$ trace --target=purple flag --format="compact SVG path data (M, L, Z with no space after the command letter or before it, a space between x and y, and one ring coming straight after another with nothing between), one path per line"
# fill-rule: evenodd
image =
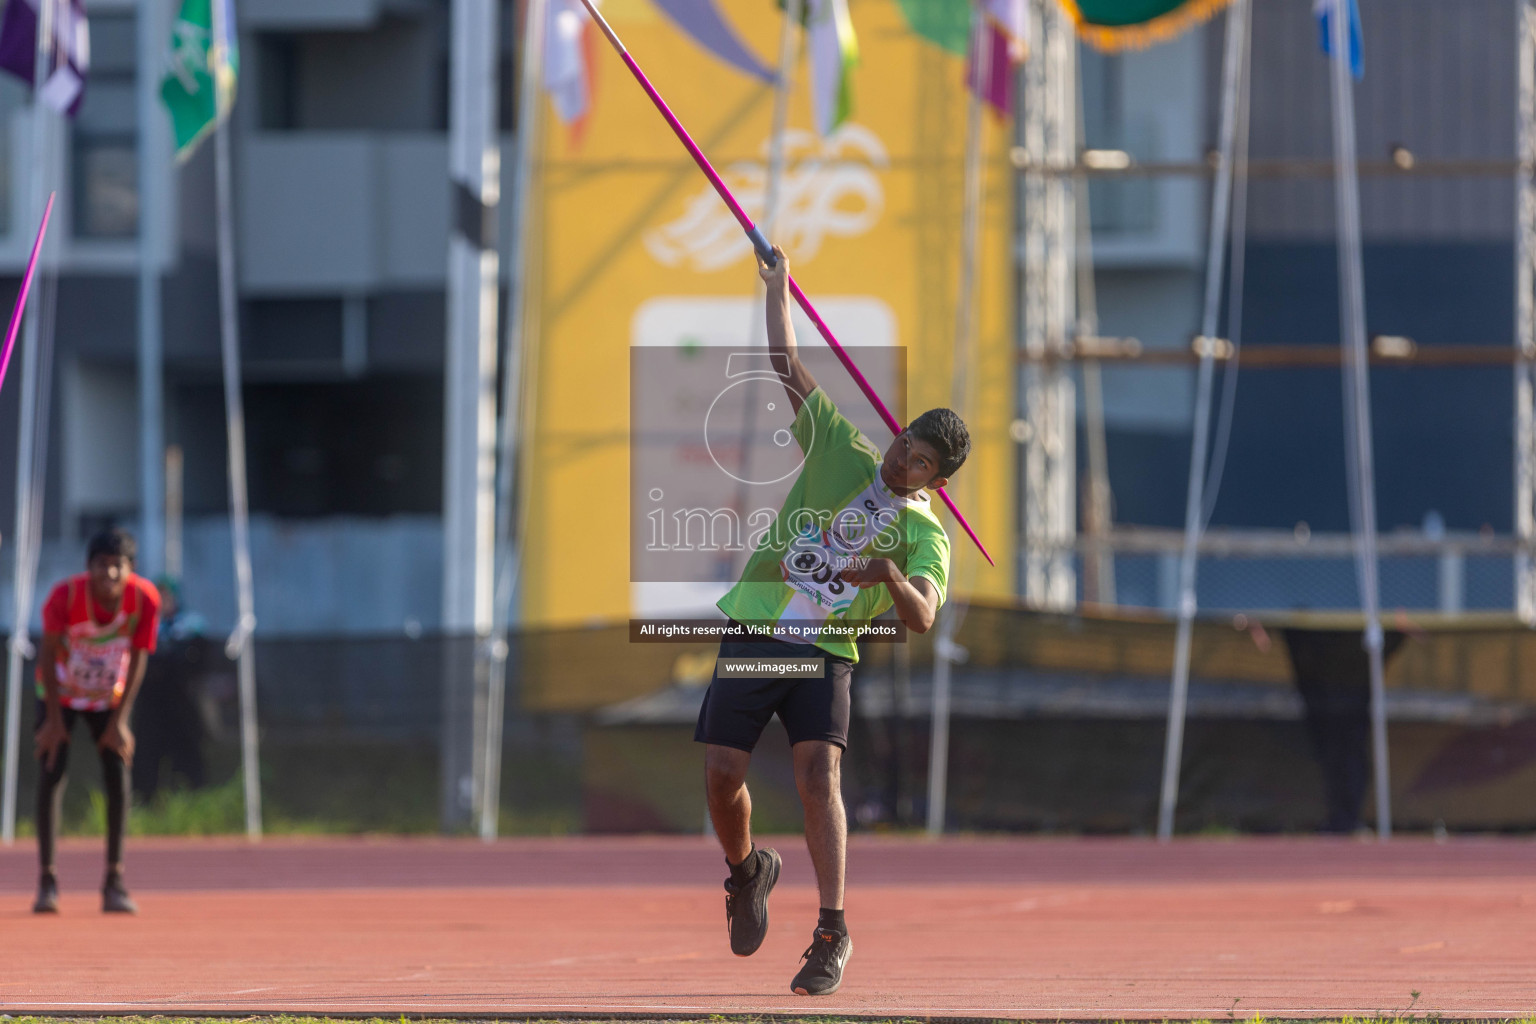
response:
M984 46L990 50L987 68L987 79L980 90L981 97L1000 115L1006 117L1012 113L1012 87L1015 67L1010 55L1010 40L995 24L988 24ZM967 85L973 91L977 91L979 64L974 53L969 53L967 68Z
M55 111L74 117L84 99L85 82L89 67L89 31L83 0L7 0L0 22L0 68L10 72L31 86L35 81L36 53L40 3L53 3L54 28L49 72L43 84L39 99Z
M656 0L657 5L680 27L702 46L718 58L747 74L770 83L776 78L775 72L760 61L745 45L726 21L712 0Z

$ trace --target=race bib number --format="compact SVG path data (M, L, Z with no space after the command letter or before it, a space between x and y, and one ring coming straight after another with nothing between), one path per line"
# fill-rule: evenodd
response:
M792 540L781 563L781 570L787 584L807 596L830 615L840 615L850 607L857 592L857 587L838 578L838 573L854 564L850 556L825 530L814 524L809 524Z
M126 637L103 643L71 645L67 661L60 669L60 680L65 697L95 702L110 702L125 681L126 668L130 652L130 642Z

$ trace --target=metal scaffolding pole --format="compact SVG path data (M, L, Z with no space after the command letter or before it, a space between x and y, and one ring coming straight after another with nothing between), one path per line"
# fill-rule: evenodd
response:
M1033 360L1023 367L1019 416L1024 428L1015 435L1023 449L1023 505L1019 574L1022 593L1030 607L1065 611L1076 604L1076 574L1072 551L1076 529L1075 391L1071 377L1059 362L1042 362L1046 356L1066 354L1074 326L1074 181L1067 176L1048 174L1044 169L1076 160L1075 68L1077 39L1071 22L1056 2L1032 0L1029 13L1034 26L1035 54L1025 64L1023 128L1026 164L1024 189L1022 350Z
M1112 494L1107 467L1107 440L1100 360L1088 358L1081 361L1081 371L1088 480L1083 492L1083 521L1085 534L1096 538L1108 534L1113 528ZM1077 291L1077 338L1098 337L1099 329L1089 190L1083 181L1076 190L1075 207L1077 236L1076 259ZM1100 549L1084 559L1081 598L1085 604L1112 606L1118 602L1113 551ZM1084 111L1082 70L1079 64L1074 83L1079 138L1086 135Z
M1515 359L1514 375L1515 403L1515 529L1521 548L1515 559L1515 608L1521 620L1529 626L1536 626L1536 379L1532 361L1536 356L1536 311L1533 307L1533 261L1536 257L1536 156L1536 0L1515 0L1518 98L1516 132L1519 166L1516 176L1517 230L1516 234Z
M1204 303L1201 328L1203 342L1197 380L1183 547L1179 567L1178 630L1168 709L1157 831L1159 841L1168 841L1172 836L1178 790L1189 678L1193 621L1197 610L1196 577L1199 538L1203 528L1211 404L1214 381L1214 364L1229 221L1240 94L1248 55L1249 0L1236 0L1227 13L1217 173L1209 225Z

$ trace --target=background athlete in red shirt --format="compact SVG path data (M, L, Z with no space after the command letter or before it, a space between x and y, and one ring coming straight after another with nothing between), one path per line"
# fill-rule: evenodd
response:
M56 584L43 607L43 637L38 659L36 753L42 763L37 798L37 826L41 872L34 913L58 912L58 887L53 856L62 806L70 739L77 717L85 720L99 752L107 800L107 869L103 887L103 911L133 914L137 909L125 888L122 875L122 847L127 815L134 737L129 725L132 707L157 635L160 598L154 585L133 573L136 550L134 538L122 529L110 529L93 536L87 547L87 571Z

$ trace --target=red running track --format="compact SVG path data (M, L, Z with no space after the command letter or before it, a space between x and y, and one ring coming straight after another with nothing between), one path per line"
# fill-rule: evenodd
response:
M851 843L847 913L855 948L842 992L819 1000L793 996L788 988L816 917L813 875L799 837L771 840L786 858L767 942L751 959L730 956L723 919L722 860L701 837L469 840L129 840L128 878L142 911L136 918L107 917L99 913L100 842L70 841L61 857L62 913L54 918L29 914L36 855L30 842L0 849L0 1003L6 1012L448 1014L642 1016L785 1013L993 1018L1204 1017L1434 1012L1455 1017L1530 1015L1536 1006L1536 843L1528 839L1395 840L1389 844L1323 839L1184 840L1167 846L1134 839L887 839L860 836Z

